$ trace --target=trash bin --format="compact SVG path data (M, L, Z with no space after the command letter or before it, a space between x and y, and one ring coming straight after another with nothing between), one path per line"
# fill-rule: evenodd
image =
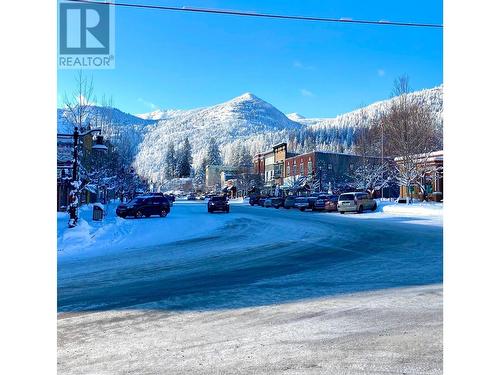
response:
M96 221L102 221L104 213L103 207L101 205L97 205L97 204L93 206L93 220Z

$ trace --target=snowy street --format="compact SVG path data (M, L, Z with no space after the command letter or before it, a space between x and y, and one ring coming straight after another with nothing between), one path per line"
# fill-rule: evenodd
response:
M119 219L111 211L103 223L88 225L72 238L62 224L58 236L59 367L66 373L125 373L141 367L141 373L158 373L167 366L175 373L238 373L235 368L246 368L240 373L279 373L287 367L284 362L274 367L267 363L284 351L290 358L318 351L318 357L306 366L302 362L290 365L290 373L329 373L325 368L334 369L333 359L343 360L346 373L357 374L368 368L374 373L405 368L411 373L439 373L441 364L442 296L442 217L407 213L404 207L361 214L320 213L249 206L245 203L231 204L230 214L208 214L204 203L176 202L167 218ZM363 354L352 352L349 335L358 335L356 345L365 345ZM200 347L196 359L188 352L192 344ZM208 357L219 358L221 363L205 362ZM393 337L390 348L382 336ZM254 347L260 343L271 347L266 350ZM72 241L82 244L79 250L71 246ZM253 346L245 348L245 336L249 341ZM356 358L364 358L365 363L358 363ZM304 337L300 345L293 341ZM270 328L278 331L270 336ZM244 356L238 347L247 350ZM283 331L276 320L282 321Z
M148 308L183 310L240 307L288 302L299 299L327 296L341 293L436 283L442 282L442 226L422 216L387 215L380 212L344 215L255 207L242 204L232 204L230 214L208 214L204 203L177 202L166 219L152 217L148 219L119 219L111 211L109 220L119 222L103 233L99 244L91 243L88 250L66 254L60 252L58 267L58 311L106 310L120 308L142 308L141 304L148 304Z

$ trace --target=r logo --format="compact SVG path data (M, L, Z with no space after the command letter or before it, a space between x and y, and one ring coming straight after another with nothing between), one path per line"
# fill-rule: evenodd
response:
M110 18L109 5L90 4L67 2L60 2L59 7L59 55L106 55L110 53Z

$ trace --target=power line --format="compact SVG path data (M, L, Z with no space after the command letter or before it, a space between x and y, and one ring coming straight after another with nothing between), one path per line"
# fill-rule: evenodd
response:
M239 16L254 17L279 19L300 20L308 21L327 22L354 24L363 24L385 26L400 26L413 27L436 28L443 28L442 24L421 23L407 22L397 22L381 20L380 21L362 20L357 20L341 18L328 18L320 17L298 16L248 12L218 9L210 9L187 7L180 7L140 4L112 2L103 2L91 0L66 0L72 2L107 5L111 6L135 8L161 10L186 12L215 14Z

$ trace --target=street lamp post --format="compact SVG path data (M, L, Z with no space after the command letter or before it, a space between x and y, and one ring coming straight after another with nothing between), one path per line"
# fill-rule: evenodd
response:
M382 158L381 157L382 169L382 182L383 184L384 174L384 166L385 162L384 157L384 126L383 121L381 125L382 144L381 154ZM381 193L381 199L384 199L384 188L382 184Z
M75 126L73 134L56 134L60 138L73 138L73 149L72 172L72 179L71 183L72 189L70 192L70 199L69 210L70 219L68 223L68 227L72 228L76 226L78 219L77 210L79 203L77 195L80 187L80 182L78 176L78 146L80 138L95 133L101 133L101 128L94 129L90 129L82 133L80 132L78 127ZM103 137L99 135L95 145L91 146L93 150L102 151L106 151L108 147L103 144Z

